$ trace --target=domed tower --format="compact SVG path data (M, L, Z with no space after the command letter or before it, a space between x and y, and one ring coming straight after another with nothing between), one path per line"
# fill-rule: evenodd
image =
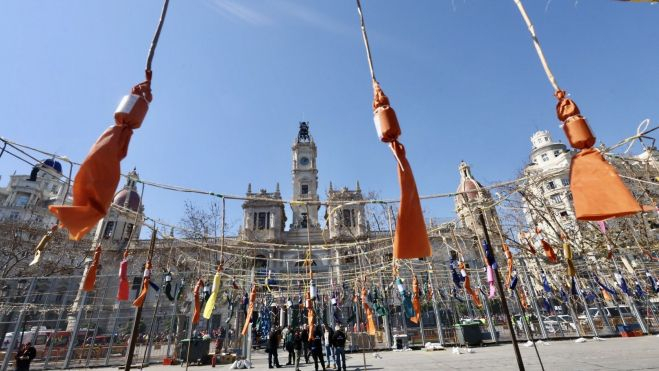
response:
M123 187L115 196L111 205L118 207L111 207L108 212L105 218L100 221L94 237L96 243L102 242L104 246L120 249L124 249L131 237L135 240L139 238L143 219L142 218L144 207L140 201L140 196L137 190L136 184L139 179L138 174L134 168L128 175L127 182ZM136 219L136 212L139 216Z
M455 209L458 216L463 227L467 228L478 234L481 238L484 238L483 231L478 219L478 209L482 209L488 224L488 229L492 241L498 241L495 237L497 229L495 223L499 223L498 216L496 210L491 206L493 202L490 192L481 185L473 176L469 165L462 160L459 166L460 178L460 182L456 192L455 201Z
M299 131L292 148L292 154L293 166L292 170L293 196L294 201L319 201L318 188L317 149L315 142L309 132L309 126L307 122L300 122ZM292 204L291 207L293 212L291 230L302 231L308 228L312 230L319 231L318 213L319 205L314 205L308 206L305 204Z

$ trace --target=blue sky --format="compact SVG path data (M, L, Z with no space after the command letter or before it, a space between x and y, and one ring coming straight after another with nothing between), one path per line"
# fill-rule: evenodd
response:
M244 194L249 181L255 189L273 189L278 181L286 198L291 195L290 148L300 120L308 120L319 149L320 190L324 193L329 184L353 186L358 179L364 191L377 191L385 198L398 197L395 162L388 148L377 140L371 113L372 92L354 1L232 0L172 0L153 66L154 101L143 127L135 132L122 170L136 166L144 179L231 194ZM398 114L409 156L421 194L455 191L459 178L457 168L461 159L469 162L477 178L485 183L514 178L528 159L531 135L537 129L549 129L557 139L564 139L554 112L555 99L513 1L434 0L418 1L363 0L363 5L378 78ZM161 7L161 1L57 1L5 0L0 5L0 32L2 84L0 90L1 136L81 160L100 133L112 122L112 114L120 98L142 79L145 57ZM573 95L601 141L610 144L634 133L637 123L648 117L656 123L658 115L659 6L603 0L559 1L529 0L525 3L559 84ZM210 198L146 188L144 199L147 213L175 222L180 218L185 199L204 205ZM452 216L453 202L445 199L423 202L429 216ZM4 156L0 161L1 185L13 171L29 173L29 167ZM242 217L239 202L229 202L228 220L237 225Z

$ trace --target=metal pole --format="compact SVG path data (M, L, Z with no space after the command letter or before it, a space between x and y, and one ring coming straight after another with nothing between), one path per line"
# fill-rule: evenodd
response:
M525 369L517 341L506 299L502 282L498 269L493 269L498 290L504 312L511 334L513 346L519 370L524 371ZM479 219L484 235L487 244L491 247L490 239L482 209L478 209Z
M391 349L392 345L391 332L389 321L389 312L388 299L382 276L382 272L379 272L380 288L381 286L382 292L383 302L386 308L385 316L384 314L383 319L383 325L387 348Z
M79 328L79 325L84 307L87 297L87 292L83 292L80 301L78 305L78 312L76 316L76 320L74 326L70 335L69 342L63 366L63 369L70 369L70 364L71 358L73 354L73 350L77 341L77 337Z
M174 332L176 316L176 312L178 299L176 296L172 308L172 316L170 332ZM169 358L170 356L171 342L172 338L172 334L168 333L167 340L166 357ZM175 295L178 293L178 282L177 284L176 282L174 291Z
M521 301L518 295L517 294L517 290L516 290L512 293L515 297L520 308L521 318L520 318L523 324L525 331L526 331L528 340L532 342L533 346L541 367L542 371L544 371L544 367L532 334L528 328L528 323L524 320L525 315L525 311L522 305L521 306Z
M438 336L438 341L443 347L444 343L443 330L441 322L441 317L438 311L436 296L439 294L434 290L433 278L432 273L433 273L432 269L429 273L429 281L432 286L431 291L432 289L432 301L433 309L435 317Z
M121 310L121 301L117 301L117 305L115 311L114 321L112 331L110 335L110 340L108 346L108 350L106 355L105 360L104 366L108 367L110 359L114 342L114 339L116 331L119 314Z
M24 300L23 306L20 311L16 323L14 330L14 334L10 343L9 344L4 357L2 365L2 371L6 371L11 358L11 354L14 349L16 342L18 338L17 333L21 330L21 326L25 317L26 307L28 303L34 289L36 282L36 277L33 277Z
M479 287L482 287L482 284L479 272L476 272L477 281L479 288L478 292L479 292L482 301L484 305L485 310L488 322L488 330L490 333L491 339L496 343L498 343L496 336L496 331L494 326L494 322L491 313L491 311L488 299L482 292Z
M143 365L146 361L148 365L150 362L151 351L152 341L152 332L154 324L157 314L161 297L162 289L158 291L156 303L148 333L148 338L145 351L142 362L139 369L142 369ZM164 283L164 277L163 280Z
M585 308L585 310L586 316L590 326L593 331L595 337L599 337L598 333L590 312L587 303L580 287L579 280L578 278L575 278L574 282L578 293L578 295L582 302Z
M48 365L54 344L54 338L51 337L47 352L44 358L44 362L43 369L46 370ZM66 311L65 307L62 307L54 328L53 334L53 336L58 329L60 323L63 318Z
M523 258L519 260L522 262L523 275L525 278L524 280L525 284L529 290L531 297L533 307L535 313L538 318L538 323L543 340L548 338L544 325L544 321L542 320L540 311L537 302L537 298L535 292L535 288L531 279L528 275L528 271L526 268L526 264ZM540 263L536 257L536 263L540 268Z

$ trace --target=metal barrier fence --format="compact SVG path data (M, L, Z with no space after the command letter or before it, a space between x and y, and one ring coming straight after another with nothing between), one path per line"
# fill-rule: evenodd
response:
M0 337L3 341L0 353L4 371L13 365L18 344L30 342L37 349L37 356L30 367L35 370L101 366L116 366L124 364L135 308L128 302L116 302L117 282L116 275L100 275L97 279L96 290L88 293L79 292L81 276L53 277L31 277L0 279ZM481 291L483 307L479 309L463 295L452 295L448 288L440 288L424 305L420 325L402 317L400 302L394 289L388 292L387 317L376 317L376 335L368 335L349 318L365 318L363 310L348 300L341 309L348 320L343 325L348 328L348 349L353 351L385 349L399 346L419 347L428 342L438 342L448 346L459 343L461 327L456 325L469 318L480 329L481 339L484 344L511 341L511 331L501 310L498 298L489 301ZM522 311L517 301L510 298L509 304L517 337L521 342L530 339L564 339L591 336L627 336L640 335L659 331L657 303L650 298L620 297L608 301L601 293L583 291L564 300L536 291L537 297L529 297L527 307ZM161 291L151 290L144 307L133 363L161 362L166 357L176 358L179 353L176 345L190 334L191 288L186 286L185 293L179 301L170 301ZM241 346L237 334L244 320L244 310L238 307L230 316L227 303L220 302L214 315L207 321L203 319L194 330L214 337L221 326L229 330L223 350L240 352ZM330 304L325 297L316 304L323 314ZM131 286L131 300L138 294L140 279ZM253 346L263 345L262 334L253 340ZM279 323L276 318L278 311L272 311L272 323ZM164 278L154 274L153 282L160 283ZM547 307L545 301L550 301L551 307Z

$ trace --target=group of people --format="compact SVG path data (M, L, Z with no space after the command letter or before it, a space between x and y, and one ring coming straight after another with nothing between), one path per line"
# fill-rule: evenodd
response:
M319 371L319 362L323 371L331 367L333 357L334 359L334 369L346 371L345 351L346 335L338 324L334 330L327 324L316 327L311 335L309 333L309 328L306 324L299 328L289 328L287 325L282 328L277 327L273 328L269 335L267 346L269 368L277 368L282 367L279 362L277 351L283 339L283 349L288 352L288 360L286 365L295 365L295 371L299 371L299 365L302 358L304 358L305 363L309 363L309 355L313 359L316 371ZM325 358L327 361L327 366L325 363Z

